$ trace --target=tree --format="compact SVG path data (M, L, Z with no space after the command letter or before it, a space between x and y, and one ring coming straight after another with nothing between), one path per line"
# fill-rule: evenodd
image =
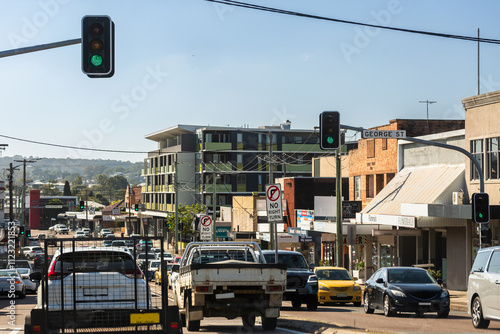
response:
M178 218L179 222L182 226L182 233L184 236L189 235L195 235L195 230L191 229L193 220L196 214L202 213L206 212L206 207L198 203L190 205L185 205L179 204L179 211ZM175 232L175 214L171 213L166 217L167 225L167 229L169 223L170 227L169 232Z
M63 196L72 196L69 182L66 179L64 186L63 192Z
M79 186L83 185L83 180L81 176L79 175L77 176L76 176L72 182L72 186Z

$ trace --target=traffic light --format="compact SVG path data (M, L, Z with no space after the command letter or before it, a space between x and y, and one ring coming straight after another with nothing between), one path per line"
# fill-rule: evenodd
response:
M19 234L20 236L24 236L25 232L25 230L24 226L20 226L19 229Z
M320 148L324 150L329 150L338 149L340 146L340 113L336 111L328 111L320 113Z
M472 196L472 218L475 223L485 224L489 222L490 217L489 195L486 193L474 193Z
M31 237L31 230L30 229L26 229L25 231L25 235L28 237Z
M489 222L485 224L483 224L480 226L480 230L481 244L491 244L492 237L492 233Z
M134 209L136 212L139 211L139 204L134 204Z
M83 16L82 21L82 71L92 78L101 78L112 77L114 74L114 24L109 16Z
M168 222L167 227L168 225L168 229L170 229L172 227L172 223L170 222Z
M80 201L79 206L81 210L84 210L85 208L85 202L84 201Z

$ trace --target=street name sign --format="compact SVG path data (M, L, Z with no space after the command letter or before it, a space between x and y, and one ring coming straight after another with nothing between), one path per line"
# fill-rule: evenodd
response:
M271 222L281 222L283 219L282 207L281 194L281 184L272 184L270 185L266 185L266 206L268 221Z
M406 130L362 130L362 138L366 138L370 139L375 138L396 139L401 139L406 138Z
M212 219L210 216L206 215L200 218L200 226L199 224L200 232L200 241L211 241L213 232L212 227L213 229Z

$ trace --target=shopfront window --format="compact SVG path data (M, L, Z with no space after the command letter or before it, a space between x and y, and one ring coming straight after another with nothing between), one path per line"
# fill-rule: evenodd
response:
M499 179L499 145L500 137L491 138L487 139L487 157L486 175L487 179Z

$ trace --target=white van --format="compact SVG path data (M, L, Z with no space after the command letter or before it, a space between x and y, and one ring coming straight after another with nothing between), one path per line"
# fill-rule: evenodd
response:
M472 317L472 323L475 328L487 328L491 320L500 320L500 245L479 250L471 270L469 277L467 295L468 312Z

